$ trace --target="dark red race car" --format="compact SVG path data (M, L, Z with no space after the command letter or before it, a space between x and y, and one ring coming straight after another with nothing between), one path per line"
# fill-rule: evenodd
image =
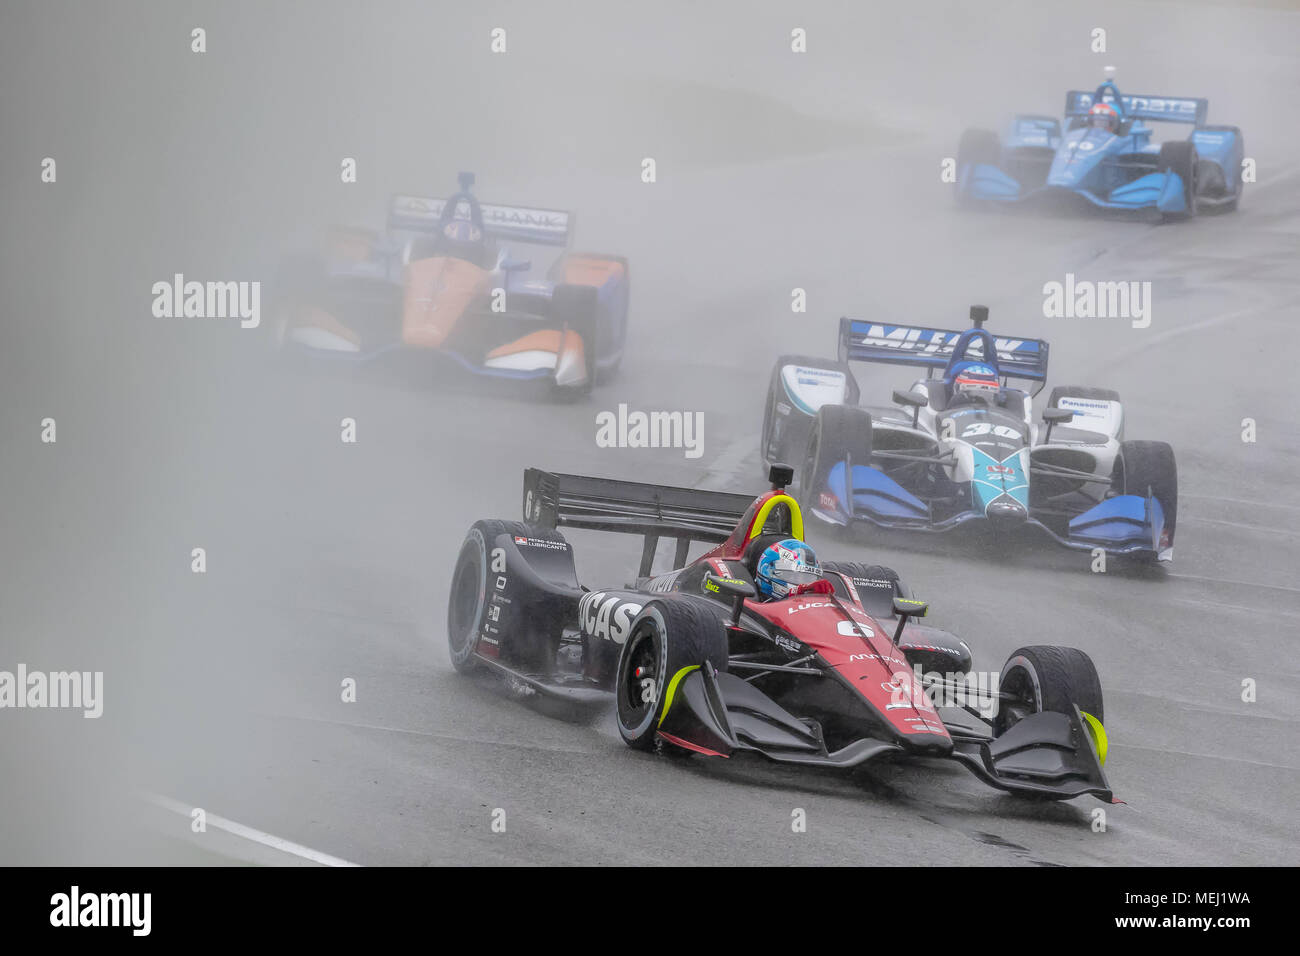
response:
M527 470L524 478L524 522L485 520L473 524L458 556L448 605L450 657L458 671L493 670L524 691L581 702L614 699L617 724L625 743L640 750L663 746L722 757L749 750L781 762L850 767L890 753L952 758L994 787L1022 795L1064 800L1086 794L1114 800L1102 767L1107 749L1100 682L1091 658L1073 647L1031 646L1015 650L999 674L978 680L967 645L946 631L914 623L928 606L909 597L894 570L830 561L781 600L762 600L755 587L755 562L773 542L804 538L800 505L784 491L792 471L779 463L771 468L772 491L756 497ZM559 527L631 533L645 537L638 579L630 585L592 590L578 583L572 549ZM676 539L674 571L651 574L660 538ZM688 563L692 541L710 542L715 547Z

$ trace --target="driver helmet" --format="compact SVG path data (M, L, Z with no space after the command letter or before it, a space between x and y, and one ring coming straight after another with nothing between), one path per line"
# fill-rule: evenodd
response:
M453 242L478 243L482 242L482 230L468 220L454 219L444 226L443 231L444 238Z
M472 221L461 219L453 219L442 224L442 236L437 248L440 254L463 260L484 268L488 267L492 251L481 227Z
M980 364L970 364L959 368L953 380L952 393L955 401L978 402L993 404L996 400L999 390L999 385L994 369Z
M1115 108L1108 103L1102 102L1092 106L1087 115L1087 125L1091 128L1103 128L1112 133L1117 130L1119 123L1119 116Z
M823 575L813 549L804 542L794 538L788 538L771 545L761 554L756 566L755 581L760 595L765 599L772 600L786 597L800 587L822 579Z

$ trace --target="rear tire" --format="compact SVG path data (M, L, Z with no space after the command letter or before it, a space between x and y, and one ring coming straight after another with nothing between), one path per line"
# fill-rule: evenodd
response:
M777 359L770 377L765 406L760 443L763 477L767 477L768 468L772 463L797 464L799 457L806 445L813 418L808 412L793 405L781 380L781 371L785 366L796 365L841 372L846 376L846 400L856 403L858 396L852 373L847 363L800 355L782 355ZM779 423L776 405L781 402L791 406L791 411Z
M1017 695L1018 701L1001 700L992 724L994 737L999 737L1019 720L1033 713L1050 712L1072 714L1074 705L1104 724L1104 709L1100 680L1091 658L1083 651L1070 647L1037 645L1019 648L1012 653L1002 670L998 685L1001 692Z
M1063 397L1072 397L1086 400L1111 401L1122 405L1120 394L1115 390L1103 388L1070 385L1054 387L1050 394L1047 408L1060 408L1059 399ZM1124 424L1122 418L1117 439L1123 441Z
M619 657L615 686L615 712L620 736L629 747L644 751L653 749L668 690L674 679L683 669L703 665L707 660L718 672L725 672L728 658L728 641L725 626L725 611L711 602L700 599L678 597L674 599L655 599L646 604L634 620ZM647 672L637 675L637 668L645 668Z
M455 564L448 602L447 632L451 663L459 673L468 674L478 670L483 666L473 653L488 624L487 617L490 602L488 590L489 555L500 535L516 535L565 542L559 531L541 529L519 522L489 519L476 522L468 532ZM498 634L495 639L502 640L505 635Z
M1163 441L1122 441L1112 470L1111 487L1118 494L1132 494L1145 498L1149 491L1161 502L1167 534L1172 539L1176 525L1178 498L1178 486L1176 460L1171 446Z
M800 477L800 492L805 504L816 504L814 497L823 493L830 470L847 456L853 465L869 465L872 457L872 419L868 412L860 408L841 405L828 406L819 409L813 428ZM852 502L846 502L847 510L852 511Z
M1056 386L1049 395L1048 407L1054 408L1059 407L1058 400L1062 397L1074 397L1093 400L1121 402L1119 393L1114 390L1094 387L1072 386Z
M626 347L630 301L630 271L626 260L621 260L624 272L624 280L610 310L608 327L606 335L598 335L600 347L615 350L612 362L603 368L597 368L595 375L595 383L599 385L608 383L615 377L621 366ZM596 352L596 359L602 358L601 353Z
M1185 209L1180 212L1167 212L1163 214L1167 221L1176 221L1190 219L1197 214L1196 172L1198 161L1197 151L1194 144L1188 141L1164 142L1160 148L1157 165L1157 172L1172 172L1178 175L1183 182Z
M884 588L873 588L864 594L864 588L855 586L868 614L880 620L895 617L892 600L896 596L905 597L908 593L902 584L899 574L893 569L885 566L867 565L855 562L824 562L821 566L823 570L843 574L852 579L880 581L885 580L894 582L894 588L886 597Z

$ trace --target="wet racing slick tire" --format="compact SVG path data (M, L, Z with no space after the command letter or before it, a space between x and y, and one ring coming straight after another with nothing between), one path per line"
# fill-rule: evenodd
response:
M480 639L491 626L487 619L491 602L489 598L490 553L501 535L528 537L565 543L565 539L558 531L544 530L521 522L489 519L475 522L469 530L456 560L448 603L447 631L450 657L453 667L462 674L472 673L482 666L474 653ZM505 635L499 634L491 639L501 641Z
M841 573L851 579L868 614L880 620L891 618L895 616L892 603L895 596L906 597L907 593L898 574L894 569L883 566L867 565L855 562L831 561L820 564L824 571ZM872 587L861 582L891 581L894 588Z
M765 478L772 463L796 465L805 449L815 416L792 401L782 380L782 370L790 365L828 372L837 372L845 375L847 403L854 404L858 399L857 388L848 364L804 355L782 355L777 359L771 375L765 404L760 444L760 460ZM778 404L785 404L789 410L784 414L779 411Z
M552 384L553 396L561 401L579 399L588 395L595 383L597 357L600 353L598 304L598 292L594 287L579 285L561 284L554 287L551 302L551 313L554 319L576 333L581 338L585 365L585 379L577 384L561 384L555 379ZM557 356L557 377L560 372L560 356Z
M1172 448L1168 443L1157 441L1133 440L1121 442L1112 470L1111 490L1118 495L1130 494L1145 498L1149 491L1161 504L1168 539L1172 540L1176 526L1178 502L1178 486L1176 461Z
M976 202L966 189L967 183L961 181L962 170L971 170L976 165L984 164L997 166L1001 157L1001 146L997 132L985 129L966 129L960 137L957 156L957 174L958 178L956 196L959 205L968 207L973 206Z
M634 749L648 751L655 747L657 729L677 683L686 673L708 661L719 673L726 670L728 654L725 609L702 598L657 598L646 604L633 621L619 658L614 689L616 719L620 735L626 744Z
M872 453L872 420L870 414L862 408L840 405L827 405L819 409L810 438L800 477L801 504L817 507L821 494L827 491L826 484L831 469L848 457L853 465L870 465ZM840 504L851 512L853 502Z
M1000 736L1021 719L1034 713L1049 712L1072 714L1074 705L1104 724L1104 710L1100 680L1091 658L1083 651L1071 647L1038 645L1019 648L1011 654L1000 674L998 689L1004 695L992 723L994 737Z
M1197 185L1196 174L1198 162L1197 149L1191 141L1173 141L1161 144L1158 156L1157 172L1171 172L1178 175L1183 185L1184 210L1176 212L1167 212L1163 214L1166 221L1175 221L1193 218L1197 213Z

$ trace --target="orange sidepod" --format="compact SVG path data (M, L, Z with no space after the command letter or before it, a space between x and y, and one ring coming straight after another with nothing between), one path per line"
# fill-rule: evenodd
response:
M442 344L472 302L486 293L490 274L476 265L460 259L444 257L434 257L408 263L406 270L402 326L402 339L404 344L415 347L436 348Z
M325 250L330 257L347 261L360 262L368 260L372 256L375 241L379 237L372 230L346 227L335 227L327 233L325 241Z
M591 257L575 254L565 258L562 281L568 284L602 287L610 278L624 278L624 264L617 260Z

